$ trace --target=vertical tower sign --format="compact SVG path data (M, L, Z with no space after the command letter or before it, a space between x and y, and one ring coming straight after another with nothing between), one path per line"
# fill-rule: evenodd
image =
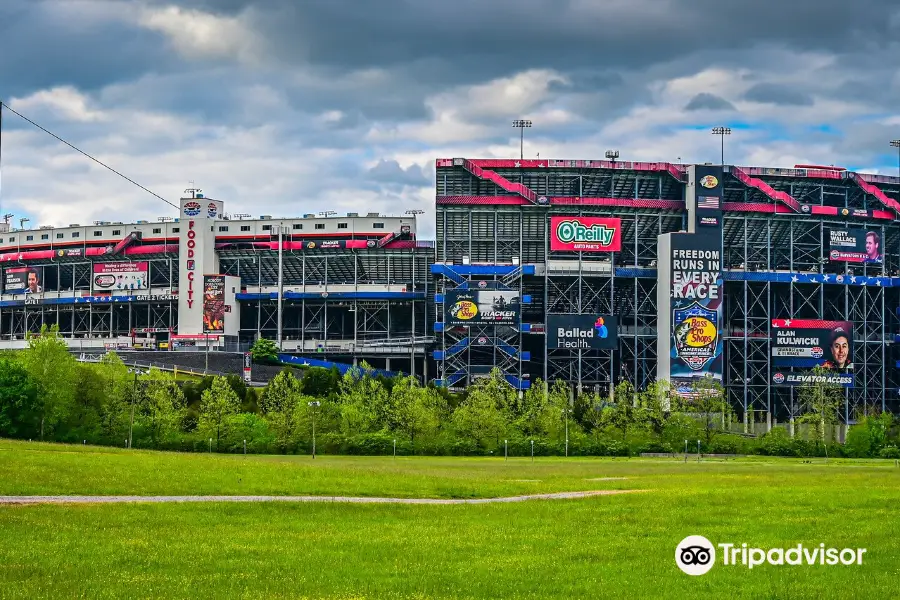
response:
M219 269L218 259L214 246L215 239L214 226L215 220L222 213L223 202L198 197L180 199L179 240L178 335L203 334L204 296L204 273L218 273Z
M657 379L671 382L676 387L689 383L692 379L709 375L718 380L723 380L723 344L722 332L724 293L722 270L721 236L696 233L667 233L659 237L658 314L658 360Z

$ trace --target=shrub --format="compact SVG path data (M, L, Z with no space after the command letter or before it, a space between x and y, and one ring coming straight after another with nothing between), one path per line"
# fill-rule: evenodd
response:
M880 458L889 459L900 459L900 448L892 445L887 445L880 450L879 455Z

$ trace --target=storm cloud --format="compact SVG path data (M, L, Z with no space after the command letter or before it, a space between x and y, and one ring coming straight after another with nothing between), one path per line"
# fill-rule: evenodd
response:
M780 166L811 162L893 173L897 160L887 142L900 136L900 114L895 100L900 92L900 5L886 0L860 0L851 7L835 0L760 1L748 4L693 0L438 0L359 2L355 0L140 0L114 3L102 0L7 0L0 5L0 73L2 101L173 201L192 180L232 211L286 216L326 209L393 213L424 208L423 235L433 235L433 159L447 156L518 156L519 138L510 120L530 117L535 125L525 133L526 156L597 159L607 148L619 149L621 159L707 161L718 156L718 140L708 133L712 125L734 126L725 151L728 162ZM101 219L153 218L169 213L170 208L8 113L4 115L1 209L44 225Z

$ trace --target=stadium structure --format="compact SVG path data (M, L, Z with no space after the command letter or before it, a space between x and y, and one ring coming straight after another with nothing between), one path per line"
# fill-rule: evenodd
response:
M286 218L226 214L222 203L192 190L181 201L179 218L157 222L111 223L3 231L0 235L3 288L0 303L0 346L17 347L43 324L56 324L74 349L149 347L169 351L212 350L245 351L258 336L276 340L290 361L343 368L363 360L382 370L406 372L448 388L464 387L498 367L510 386L523 391L539 380L564 380L583 391L603 393L624 379L641 388L660 378L672 382L685 394L696 376L720 378L736 411L759 410L782 422L799 413L798 385L812 381L811 368L821 364L833 369L830 379L844 388L846 420L861 410L898 409L900 370L895 344L900 330L900 178L813 165L773 168L593 160L437 159L436 164L436 241L417 239L417 215L325 214Z

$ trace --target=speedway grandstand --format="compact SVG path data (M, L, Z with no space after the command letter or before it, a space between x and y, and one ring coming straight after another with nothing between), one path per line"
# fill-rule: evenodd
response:
M583 391L603 393L624 379L642 388L657 378L663 363L685 378L707 371L720 377L736 410L761 410L781 422L799 413L797 382L829 352L821 343L781 349L782 340L815 339L817 329L796 335L784 323L850 324L846 337L853 365L840 378L845 392L844 419L864 410L898 410L900 376L895 342L900 331L900 178L813 165L780 168L595 160L445 158L435 161L436 240L417 239L417 215L331 214L292 217L231 215L196 193L182 200L180 218L151 222L78 224L0 231L0 269L4 270L0 300L0 347L19 347L44 324L57 324L74 350L245 351L258 336L279 341L284 354L312 364L345 366L364 360L378 369L408 373L450 388L463 387L497 367L511 386L524 391L538 379L563 379ZM209 229L210 260L201 275L224 277L235 292L215 321L229 324L212 335L183 319L193 266L187 224L197 222L197 231ZM712 267L720 302L696 307L669 305L671 282L686 276L672 261L667 233L680 240L698 240L718 253ZM702 342L691 345L676 335L674 321L684 317L709 325ZM549 323L566 323L569 331L605 333L589 342L562 343ZM866 259L866 243L875 245L875 259ZM578 318L598 324L585 330Z

